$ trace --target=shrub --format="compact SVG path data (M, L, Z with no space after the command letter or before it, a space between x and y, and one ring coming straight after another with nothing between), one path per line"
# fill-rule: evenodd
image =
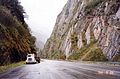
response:
M94 41L92 42L88 45L84 46L78 50L76 51L71 55L70 55L68 59L71 60L76 60L80 59L88 52L93 48L94 48L97 41Z
M105 0L92 0L86 7L86 9L94 8L95 7L100 3Z
M71 45L72 49L73 49L77 47L78 38L76 33L74 32L75 33L71 34Z
M85 34L85 32L81 32L82 36L82 42L84 46L87 45L87 40Z
M97 48L92 50L86 55L86 57L82 60L87 61L108 61L108 60L105 56L100 48Z
M49 53L49 59L60 59L65 60L66 58L65 54L62 52L58 51L54 52L56 51Z
M120 62L120 55L116 55L112 60L113 61Z
M85 8L85 14L90 14L95 7L100 3L105 0L93 0L87 4Z

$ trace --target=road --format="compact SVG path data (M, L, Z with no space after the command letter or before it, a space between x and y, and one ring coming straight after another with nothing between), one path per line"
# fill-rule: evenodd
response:
M110 66L99 64L87 64L79 62L74 62L62 61L44 60L44 61L38 64L32 64L24 65L14 69L12 69L6 72L0 74L0 79L120 79L120 66Z

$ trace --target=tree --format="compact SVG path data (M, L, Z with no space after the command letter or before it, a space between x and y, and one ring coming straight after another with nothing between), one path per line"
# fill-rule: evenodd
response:
M25 12L22 6L21 6L19 1L17 0L0 0L0 5L7 7L9 9L10 9L12 15L17 17L18 21L22 22L24 25L24 14Z

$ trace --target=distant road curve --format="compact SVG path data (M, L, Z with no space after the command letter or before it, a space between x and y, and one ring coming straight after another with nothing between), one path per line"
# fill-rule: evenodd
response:
M120 79L120 66L107 66L100 64L102 65L94 64L86 64L78 62L72 62L62 61L46 60L42 60L44 61L38 64L32 64L24 65L22 66L0 74L0 79Z

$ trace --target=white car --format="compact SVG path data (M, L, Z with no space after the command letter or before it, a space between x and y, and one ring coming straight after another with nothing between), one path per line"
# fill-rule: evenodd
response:
M35 58L35 54L28 54L27 57L26 64L33 64L37 63L36 59Z

